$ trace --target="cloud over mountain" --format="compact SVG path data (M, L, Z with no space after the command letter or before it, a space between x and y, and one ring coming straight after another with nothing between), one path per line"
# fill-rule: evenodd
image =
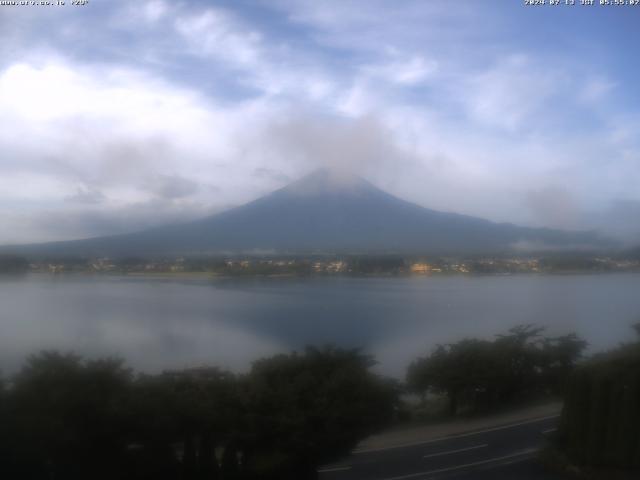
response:
M509 224L499 224L473 217L427 209L392 196L360 177L346 174L343 170L321 169L257 200L212 216L188 222L182 222L124 235L112 235L84 240L10 247L3 250L30 255L68 255L88 257L146 255L200 255L261 252L317 254L338 253L491 254L532 250L573 249L599 249L613 246L610 241L591 232L567 232L558 230L525 228Z
M65 239L64 231L37 223L49 214L81 224L87 217L135 216L141 205L164 201L167 211L183 211L188 218L248 201L318 167L329 166L364 174L392 193L435 208L534 226L557 226L562 216L540 207L546 200L533 198L562 187L571 202L573 227L608 229L612 224L602 211L616 217L613 223L631 222L632 228L616 228L615 233L635 240L640 221L619 205L640 202L640 143L633 127L640 120L637 94L621 86L634 82L639 58L630 50L617 47L639 42L640 34L632 18L615 9L527 9L502 2L435 2L407 1L401 10L388 2L316 1L224 2L146 0L139 2L116 0L75 9L2 7L0 15L0 219L6 227L0 234L0 242ZM168 218L162 211L150 212L149 224L161 224ZM87 222L84 235L103 233Z

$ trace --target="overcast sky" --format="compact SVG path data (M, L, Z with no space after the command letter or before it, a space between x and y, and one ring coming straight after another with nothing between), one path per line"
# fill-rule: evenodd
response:
M245 1L90 0L87 6L0 6L0 244L77 238L136 230L161 223L202 216L254 199L322 166L346 166L396 195L427 207L527 225L577 229L598 228L640 243L640 54L640 7L561 6L525 7L522 0L472 1L281 0Z

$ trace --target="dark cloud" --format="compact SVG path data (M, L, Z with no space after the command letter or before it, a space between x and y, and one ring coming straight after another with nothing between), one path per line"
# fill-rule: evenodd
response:
M156 134L150 137L107 137L101 141L98 151L93 153L98 162L98 167L87 174L94 174L96 181L107 183L119 183L125 181L133 181L137 183L149 182L148 177L158 170L158 166L174 163L177 155L172 143L166 136ZM154 179L154 183L162 184L162 178Z
M548 186L543 188L529 191L525 195L524 203L536 223L547 226L557 228L572 229L579 227L582 215L577 202L573 195L563 187L555 186Z
M321 116L300 112L292 112L285 120L270 124L264 133L263 145L272 150L274 156L283 156L306 169L324 167L337 171L365 174L380 167L390 166L395 163L414 159L412 155L395 145L393 132L376 117L372 115L363 116L353 119L347 119L336 116Z
M615 238L629 244L640 244L640 201L631 199L619 199L609 202L605 207L598 209L594 207L589 208L582 204L565 188L554 186L528 192L525 198L525 205L529 210L536 224L564 229L585 230L595 230L609 237Z
M598 225L607 232L622 239L627 243L633 245L640 245L640 200L623 199L612 202L603 212L592 215L590 219L593 224Z
M288 182L291 181L291 177L290 177L283 172L279 170L265 167L255 168L252 175L256 178L260 179L264 179L280 183Z
M200 185L195 181L176 175L171 176L167 175L159 175L153 182L151 188L154 194L163 199L171 200L184 198L192 195L198 192Z

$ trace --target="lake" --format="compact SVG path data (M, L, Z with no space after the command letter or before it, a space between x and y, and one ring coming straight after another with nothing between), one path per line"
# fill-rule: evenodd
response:
M147 277L33 274L20 277L0 277L0 368L8 373L18 367L27 354L46 348L72 350L85 355L119 355L137 369L153 372L163 369L212 364L238 371L247 370L252 360L272 353L331 343L347 347L359 347L377 357L379 372L400 377L411 360L430 351L435 344L471 336L490 337L518 324L531 323L546 326L551 334L578 333L590 342L592 351L604 349L634 337L630 325L640 320L640 274L472 276L453 276L374 278L329 277L319 278L256 278L250 279L152 278Z

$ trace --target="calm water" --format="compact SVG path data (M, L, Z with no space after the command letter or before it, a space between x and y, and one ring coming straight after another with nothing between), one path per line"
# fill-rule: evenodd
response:
M190 279L185 280L95 276L59 276L35 275L0 278L0 368L8 372L17 367L27 354L43 348L69 349L89 355L119 355L139 369L150 371L209 363L237 370L245 370L253 359L279 351L287 351L309 344L333 343L343 346L360 347L376 355L381 372L402 377L406 365L414 358L429 351L436 343L455 340L465 336L492 336L520 323L534 323L547 326L552 333L577 332L588 340L594 349L604 349L631 338L633 333L629 325L640 320L640 274L610 274L606 275L444 277L398 278L355 278L220 280Z

